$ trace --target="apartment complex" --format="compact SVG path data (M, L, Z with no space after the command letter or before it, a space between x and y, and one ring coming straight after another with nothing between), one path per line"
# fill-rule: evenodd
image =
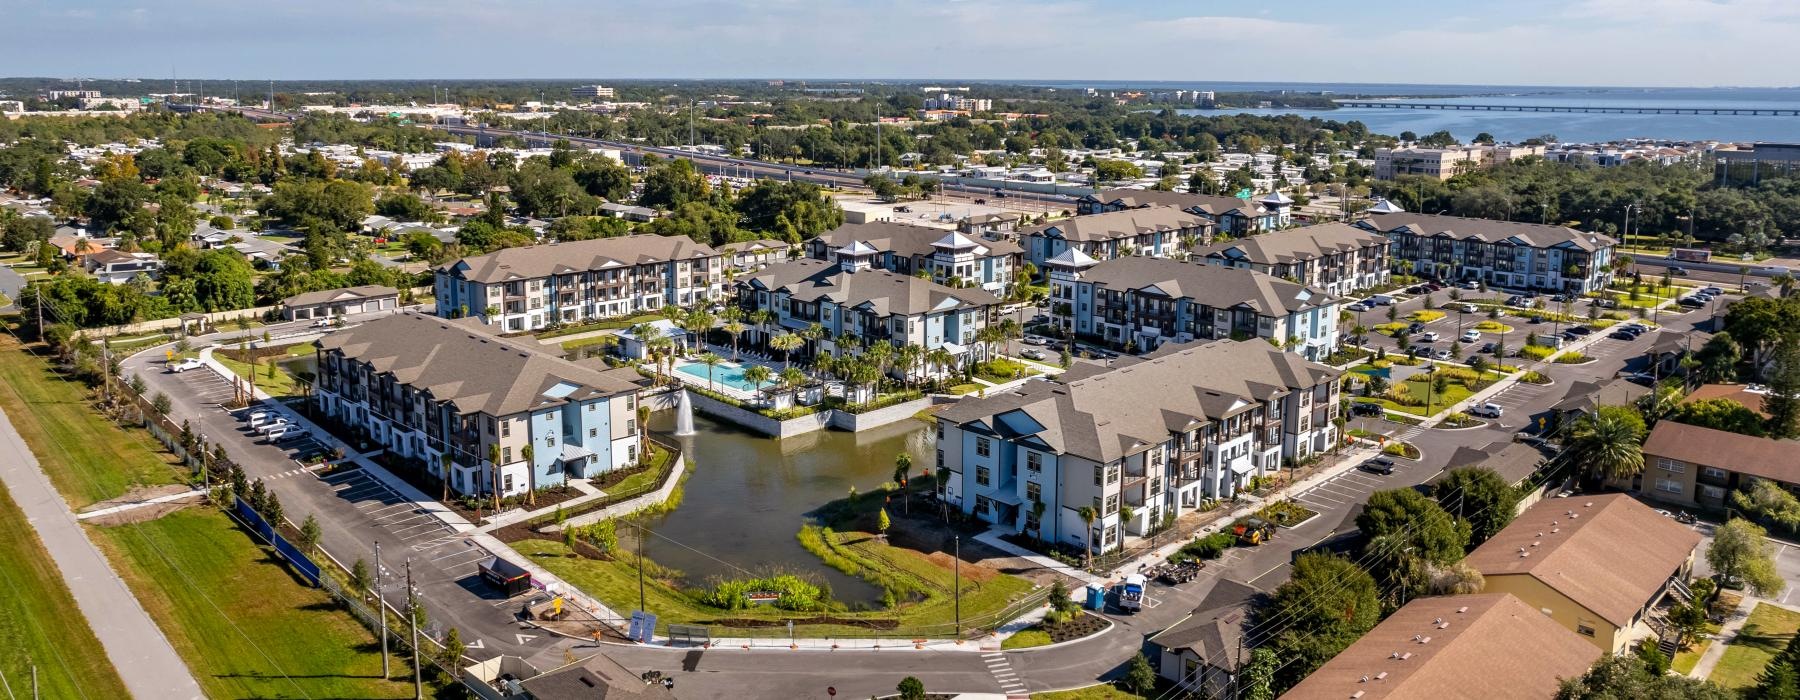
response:
M1171 257L1192 247L1210 243L1215 225L1208 218L1172 207L1157 206L1085 215L1043 224L1025 230L1021 235L1029 261L1041 269L1046 261L1071 248L1075 248L1092 258L1106 260L1133 255L1156 257Z
M1143 535L1162 520L1198 509L1212 500L1232 498L1254 478L1280 469L1283 463L1327 450L1335 443L1339 371L1281 351L1264 342L1215 341L1207 344L1171 345L1143 358L1122 357L1110 368L1081 364L1053 380L1027 382L1015 389L957 403L938 414L936 467L951 471L940 496L975 517L1078 549L1110 550L1121 546L1127 534ZM1090 528L1079 515L1084 505L1098 513Z
M1663 420L1658 422L1643 446L1644 467L1641 491L1646 497L1680 506L1722 510L1731 506L1730 493L1739 490L1747 490L1758 480L1770 480L1789 490L1800 485L1800 460L1795 453L1800 443L1753 436Z
M1403 175L1416 175L1446 180L1460 173L1506 163L1517 158L1546 155L1546 146L1473 145L1448 148L1424 148L1418 147L1380 148L1375 151L1375 178L1382 180L1390 180Z
M1524 511L1514 521L1467 556L1466 563L1484 576L1484 593L1509 593L1607 653L1621 653L1634 641L1661 631L1660 622L1653 620L1657 604L1671 591L1681 587L1689 573L1702 535L1624 494L1615 493L1543 500Z
M1355 224L1390 238L1390 259L1395 266L1410 262L1413 273L1446 281L1475 280L1506 289L1536 289L1575 294L1602 291L1611 281L1615 240L1607 236L1561 226L1400 212L1374 215Z
M785 241L774 239L759 239L751 241L743 241L724 244L717 249L725 258L726 264L733 269L742 272L789 260L789 252L793 247Z
M1483 698L1499 700L1538 700L1555 696L1562 679L1581 676L1602 654L1596 649L1514 595L1482 594L1418 598L1404 605L1281 697L1292 700L1377 700L1385 698Z
M405 311L339 331L315 341L318 373L311 400L320 413L363 432L389 454L421 461L428 470L441 474L443 455L451 455L448 477L452 490L471 495L499 492L508 497L563 483L568 478L587 478L637 462L641 438L636 421L636 372L600 371L546 354L537 343L508 341L485 332L471 319L452 321Z
M840 251L865 248L875 250L873 267L905 275L925 275L935 282L951 286L979 288L1003 297L1013 289L1015 273L1022 267L1023 249L1009 241L972 237L961 232L888 221L844 224L807 242L804 247L807 257L820 260L835 260Z
M751 329L752 341L764 344L773 335L804 330L817 323L824 331L823 337L810 340L806 353L838 356L857 348L841 346L843 337L853 338L858 348L882 341L919 347L927 351L942 349L956 357L959 364L986 360L986 352L975 336L989 323L999 301L992 293L979 289L950 287L925 279L875 268L873 248L854 248L839 253L836 260L801 259L772 266L739 278L736 284L737 301L748 313L766 309L774 315L770 326Z
M509 332L536 330L555 324L573 323L654 310L669 304L684 306L719 298L724 294L725 255L686 236L637 235L513 248L453 261L434 270L437 314L448 318L471 317Z
M1195 250L1193 255L1206 264L1249 269L1322 289L1332 294L1341 295L1387 283L1390 278L1389 241L1386 237L1347 223L1334 222L1276 231L1239 239L1214 243Z
M1308 359L1321 360L1338 346L1338 298L1318 289L1247 269L1222 267L1155 258L1129 257L1099 263L1071 248L1047 262L1052 322L1081 338L1129 350L1152 350L1167 342L1182 343L1195 340L1263 338L1275 342Z
M1237 236L1243 236L1282 228L1292 223L1291 213L1292 199L1278 192L1268 194L1254 200L1236 197L1167 191L1131 189L1112 189L1084 196L1077 201L1077 213L1084 215L1153 207L1173 207L1205 218L1213 223L1216 231Z

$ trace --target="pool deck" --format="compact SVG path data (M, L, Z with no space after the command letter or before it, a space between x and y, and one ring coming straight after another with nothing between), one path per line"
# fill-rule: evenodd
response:
M738 362L726 361L713 368L715 378L710 384L704 375L706 368L703 363L684 358L676 360L673 371L667 374L688 385L706 389L742 401L756 401L761 398L753 392L745 391L720 381L717 377L725 371L727 367L747 367L757 364L746 357ZM692 365L695 372L699 372L702 376L695 376L681 370ZM771 370L779 371L779 365L767 364ZM776 385L772 383L766 386Z

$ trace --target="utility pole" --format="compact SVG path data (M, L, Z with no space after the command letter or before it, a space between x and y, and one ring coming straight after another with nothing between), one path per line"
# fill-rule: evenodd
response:
M408 609L409 621L411 628L411 639L415 688L415 700L423 700L421 667L420 658L423 652L419 644L417 607L418 601L413 586L410 558L405 561L409 605Z
M642 524L634 522L634 526L638 531L637 562L638 582L640 602L638 610L647 612L645 600L645 586L643 560L643 549L646 543Z
M953 537L954 550L953 559L953 592L955 616L955 635L959 641L962 630L960 606L960 535Z
M382 655L383 680L390 678L390 672L385 597L382 589L383 583L383 566L380 554L380 544L378 539L375 543L375 586L378 602L377 614L380 621L380 634Z

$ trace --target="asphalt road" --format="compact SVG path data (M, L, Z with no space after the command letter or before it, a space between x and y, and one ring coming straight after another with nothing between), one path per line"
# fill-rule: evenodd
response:
M56 564L72 597L126 686L138 698L204 698L204 694L177 652L92 542L10 421L0 412L0 478ZM61 663L89 663L82 659L64 658ZM58 611L43 610L41 614L54 615ZM49 659L38 659L38 663L51 663Z
M5 294L5 304L0 306L0 313L9 313L17 309L16 304L20 294L26 283L26 279L8 266L0 264L0 293Z

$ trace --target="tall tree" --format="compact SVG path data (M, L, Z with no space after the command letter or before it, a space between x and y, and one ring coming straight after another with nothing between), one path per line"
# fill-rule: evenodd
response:
M1707 551L1707 563L1726 581L1740 581L1755 594L1766 596L1779 591L1786 584L1775 567L1764 529L1742 518L1732 518L1714 531L1713 541Z
M1283 662L1276 675L1277 694L1284 692L1372 628L1380 620L1381 606L1376 582L1368 573L1346 558L1323 553L1307 553L1295 559L1290 579L1275 590L1269 606L1257 612L1258 625L1279 619L1285 625L1271 642L1272 649Z
M1768 414L1767 431L1772 437L1783 439L1800 437L1800 330L1790 329L1780 341L1774 354L1768 382L1769 390L1763 401L1764 412Z
M1585 464L1591 477L1609 479L1629 478L1641 472L1644 464L1641 448L1645 434L1645 427L1642 417L1630 406L1599 406L1595 413L1578 418L1573 428L1567 447L1573 454L1576 463Z
M1476 546L1490 538L1511 522L1516 513L1521 494L1491 468L1470 466L1450 470L1438 484L1435 491L1439 503L1450 515L1469 522L1471 526L1469 546Z

